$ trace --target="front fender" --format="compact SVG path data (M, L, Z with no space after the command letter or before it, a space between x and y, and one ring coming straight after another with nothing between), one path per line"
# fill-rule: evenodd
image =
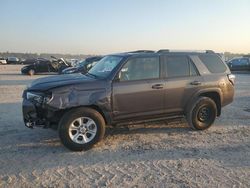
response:
M80 88L71 87L69 88L61 89L53 91L52 94L52 99L46 106L51 109L55 111L64 110L77 107L84 106L97 106L102 112L107 120L109 121L110 117L109 117L111 110L111 93L106 90L108 89L104 88L98 89L82 90L78 89Z

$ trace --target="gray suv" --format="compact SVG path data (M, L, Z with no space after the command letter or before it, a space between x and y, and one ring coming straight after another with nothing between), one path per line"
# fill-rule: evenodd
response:
M147 121L159 120L180 117L186 117L188 124L195 130L203 130L209 128L221 113L221 108L233 101L234 91L234 76L220 57L211 51L202 52L172 52L168 50L161 50L157 52L140 50L139 51L108 55L96 64L88 73L84 75L80 73L76 74L53 76L35 80L23 93L23 116L25 125L31 129L35 126L52 127L56 126L62 143L68 148L75 151L87 150L104 137L106 125L116 126L128 123L139 123Z

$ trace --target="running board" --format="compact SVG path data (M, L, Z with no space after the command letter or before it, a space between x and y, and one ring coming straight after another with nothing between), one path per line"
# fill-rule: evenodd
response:
M178 116L165 117L150 119L144 120L140 120L126 121L118 123L115 124L115 126L131 125L140 124L152 122L159 121L167 121L171 122L170 121L183 119L186 116L182 115L178 115Z

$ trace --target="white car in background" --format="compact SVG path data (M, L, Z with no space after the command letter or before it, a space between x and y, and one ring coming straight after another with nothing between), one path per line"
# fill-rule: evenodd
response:
M7 64L7 63L6 59L0 57L0 64Z

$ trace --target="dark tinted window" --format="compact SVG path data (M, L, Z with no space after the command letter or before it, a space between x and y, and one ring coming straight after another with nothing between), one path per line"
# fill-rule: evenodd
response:
M170 57L166 57L167 63L166 70L168 78L169 77L175 77L192 76L197 75L197 72L195 67L191 61L185 56L168 56Z
M226 67L224 63L222 61L217 55L209 54L201 54L203 55L199 55L200 60L202 61L211 73L222 73L226 71Z
M188 60L187 58L183 56L184 57L168 57L167 60L167 73L168 77L174 77L185 76L189 76L189 67Z
M249 64L249 60L245 58L243 58L238 61L240 61L240 65L248 65Z
M137 58L129 60L124 66L120 72L120 74L119 76L121 81L128 80L135 80L150 79L159 78L159 58L157 57L148 57L144 58Z
M239 59L235 59L230 62L234 65L239 65L240 61L239 63Z

